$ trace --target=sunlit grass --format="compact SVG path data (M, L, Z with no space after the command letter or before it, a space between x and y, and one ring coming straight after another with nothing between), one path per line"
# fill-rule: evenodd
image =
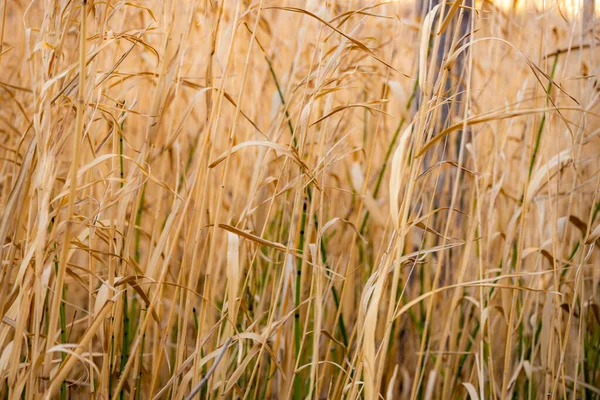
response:
M600 100L597 20L590 15L591 1L435 1L425 10L409 1L282 1L110 0L0 1L0 260L0 398L188 399L546 399L600 399Z

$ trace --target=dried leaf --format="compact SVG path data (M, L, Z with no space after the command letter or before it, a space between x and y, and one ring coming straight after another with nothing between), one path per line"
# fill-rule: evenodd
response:
M475 388L473 384L465 382L462 383L462 384L466 389L469 395L470 400L479 400L479 397ZM457 4L458 2L458 0L457 0Z
M260 237L247 232L241 230L232 226L224 224L219 224L218 226L223 229L245 238L256 243L282 251L287 252L300 258L304 258L297 250L287 247L282 244L264 239Z
M390 208L390 212L395 229L398 229L400 225L400 217L399 213L400 209L400 191L404 174L404 167L406 163L406 156L412 132L413 125L410 124L401 135L398 145L392 158L390 183L389 184Z

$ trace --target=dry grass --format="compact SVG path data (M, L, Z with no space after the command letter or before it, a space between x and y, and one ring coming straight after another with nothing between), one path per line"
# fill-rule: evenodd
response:
M13 399L64 398L242 398L493 399L600 398L600 132L598 27L592 13L575 13L552 0L543 5L520 2L518 10L462 0L441 3L425 14L409 2L226 0L0 0L2 22L0 56L0 260L0 397Z

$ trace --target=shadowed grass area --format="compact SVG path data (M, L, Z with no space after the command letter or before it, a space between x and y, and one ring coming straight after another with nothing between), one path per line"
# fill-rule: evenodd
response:
M600 148L598 28L594 1L505 1L391 2L351 1L57 0L38 2L0 0L0 380L0 398L197 399L347 399L600 399Z

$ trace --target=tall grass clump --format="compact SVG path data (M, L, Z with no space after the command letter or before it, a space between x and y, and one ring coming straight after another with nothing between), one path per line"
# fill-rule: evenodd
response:
M600 65L598 16L594 0L447 1L101 0L0 0L0 397L8 399L69 398L122 399L405 399L600 399Z

